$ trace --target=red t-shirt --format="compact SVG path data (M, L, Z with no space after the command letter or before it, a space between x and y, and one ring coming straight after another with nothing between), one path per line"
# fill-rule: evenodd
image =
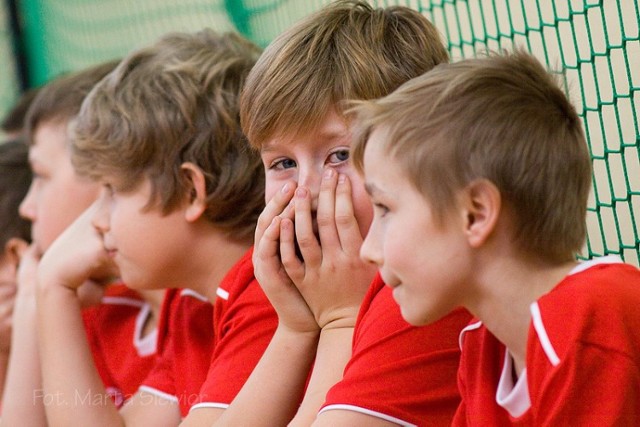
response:
M405 426L416 425L449 425L460 400L456 385L456 374L460 355L458 336L471 317L466 310L459 309L439 321L427 326L417 327L411 326L402 318L400 310L393 298L391 289L384 284L380 277L376 276L363 302L354 332L352 357L345 368L343 379L330 389L321 412L334 409L350 410L370 415Z
M616 261L614 256L581 264L550 292L531 305L532 320L527 338L526 368L515 382L512 373L512 358L501 343L479 322L469 326L461 336L462 354L459 375L459 385L463 401L456 416L454 425L525 425L640 426L640 309L640 269Z
M142 383L140 390L177 403L183 418L187 415L191 406L197 401L198 393L206 377L214 344L211 320L213 307L206 298L189 289L169 289L164 300L158 330L158 357L156 365Z
M214 304L213 323L215 331L215 347L206 380L201 389L198 403L192 408L207 407L227 408L244 384L265 351L278 325L278 317L254 276L252 261L252 248L231 269L218 287L216 300Z
M108 286L100 304L83 310L83 318L88 340L96 366L108 394L112 397L115 404L119 407L134 394L155 363L157 329L143 336L144 325L151 315L151 308L138 293L121 284Z

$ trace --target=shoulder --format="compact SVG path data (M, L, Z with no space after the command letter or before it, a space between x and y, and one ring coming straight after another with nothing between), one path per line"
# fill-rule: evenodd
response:
M640 312L636 309L640 304L640 270L633 266L621 262L612 257L585 262L571 273L550 292L531 305L532 330L528 339L542 348L552 364L558 364L563 358L576 344L597 346L612 351L630 352L631 343L640 340Z
M219 285L216 292L217 297L215 302L225 302L233 299L239 295L252 284L260 288L255 278L252 260L253 246L237 261L227 273Z

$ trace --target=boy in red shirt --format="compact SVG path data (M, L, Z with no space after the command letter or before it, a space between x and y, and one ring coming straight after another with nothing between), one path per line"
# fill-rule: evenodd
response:
M13 315L13 328L11 354L2 420L9 425L39 425L44 423L44 397L41 386L37 342L35 287L35 271L39 258L66 227L95 200L99 192L99 186L75 174L71 163L67 125L77 114L84 98L96 83L116 67L117 61L111 61L60 77L41 88L29 105L24 124L23 137L28 141L29 163L34 175L27 194L20 204L20 214L31 222L32 246L21 255L18 277L18 290ZM156 319L163 293L158 291L145 292L144 297L120 284L110 284L118 273L111 269L93 277L94 281L110 282L106 288L88 283L82 287L84 305L94 304L83 309L84 328L91 345L91 357L99 367L100 378L116 402L120 403L139 386L141 378L153 365L155 355ZM138 323L144 323L145 328L135 328ZM128 374L127 369L134 370L138 375Z
M279 315L279 326L264 356L233 403L215 398L214 391L190 412L204 425L220 416L220 425L285 425L293 419L292 425L359 425L422 424L449 425L459 401L455 378L460 355L457 340L460 330L468 323L469 314L461 310L435 325L417 328L406 324L387 289L375 275L376 270L359 259L359 247L370 223L372 210L360 178L350 164L350 122L343 109L343 101L351 98L370 99L386 95L405 81L449 59L436 29L418 12L405 7L374 8L365 2L342 0L311 15L275 39L265 51L249 75L241 102L243 127L252 145L260 150L266 176L266 207L258 223L253 260L257 278ZM237 309L237 313L251 313L270 304L263 297ZM221 381L207 381L211 390L221 386ZM369 291L361 311L363 296ZM246 342L252 339L238 335Z
M459 384L462 400L453 425L569 425L628 426L640 424L640 312L640 271L612 256L579 263L576 259L586 236L586 209L592 176L589 152L577 113L552 75L530 54L517 52L445 64L407 83L387 97L355 107L359 124L353 158L364 172L365 183L375 207L374 219L361 251L363 258L376 264L399 305L404 318L414 325L431 324L461 305L478 317L461 334L462 355L459 372Z
M251 246L255 223L264 203L262 173L259 158L247 145L238 122L239 91L260 50L236 34L218 34L208 29L193 34L181 33L169 34L150 46L131 53L88 96L72 130L72 159L77 172L103 185L99 200L57 239L43 259L38 270L39 287L38 298L44 392L70 404L46 406L48 422L55 425L177 425L195 401L209 365L213 342L211 303L227 272ZM79 303L76 288L96 267L114 260L125 283L135 289L171 288L164 302L160 319L158 361L138 392L119 410L101 399L105 392L98 381L94 367L86 363L87 346L78 329ZM90 396L85 402L75 398L77 394Z

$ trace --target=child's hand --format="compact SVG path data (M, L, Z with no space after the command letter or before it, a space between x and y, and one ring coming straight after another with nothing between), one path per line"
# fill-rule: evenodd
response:
M289 219L282 219L280 235L281 244L280 251L285 270L304 298L313 313L317 323L322 328L334 328L354 326L362 300L376 272L376 267L363 262L358 255L363 241L354 213L350 182L345 175L339 176L333 169L327 169L323 177L318 200L317 222L320 243L314 233L309 191L304 188L297 188L295 198L295 224ZM302 260L296 255L295 244L296 238L302 256Z
M98 272L102 275L104 271L110 270L113 262L104 249L102 238L91 222L97 205L94 203L71 224L54 242L45 253L38 268L38 283L41 288L45 288L49 286L62 286L75 291L86 281Z
M258 220L255 235L255 246L253 256L254 274L271 303L278 314L280 325L295 331L302 332L318 331L319 328L312 313L300 293L287 274L281 262L279 249L280 245L280 230L283 217L289 218L293 217L291 201L295 186L293 183L289 183L268 202Z

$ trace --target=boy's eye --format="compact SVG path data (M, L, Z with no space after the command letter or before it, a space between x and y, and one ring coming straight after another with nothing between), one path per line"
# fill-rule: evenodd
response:
M278 160L272 163L270 168L273 169L282 169L282 170L296 167L297 166L295 161L287 158L285 159Z
M340 163L347 161L349 158L349 150L345 149L331 153L329 157L329 163L333 164Z
M116 192L111 184L104 184L103 187L105 189L105 193L110 196L114 196L112 195Z
M380 203L375 203L373 204L374 210L374 212L376 216L383 217L389 212L389 208L385 205Z

